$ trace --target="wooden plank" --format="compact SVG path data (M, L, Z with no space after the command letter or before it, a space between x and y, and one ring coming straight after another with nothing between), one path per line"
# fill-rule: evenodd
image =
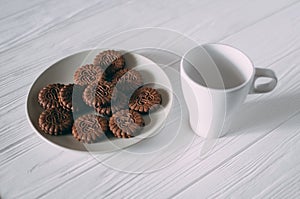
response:
M44 3L44 1L38 0L33 0L29 2L26 2L26 4L21 0L17 0L13 2L9 0L2 0L1 3L0 21L5 20L6 20L9 18L16 17L14 16L19 16L24 12L25 12L33 7L37 6L43 3ZM1 28L3 28L2 26Z
M203 140L197 140L187 154L183 157L183 161L156 173L144 175L129 174L115 171L100 165L88 156L76 154L55 149L37 138L25 137L31 135L32 131L26 123L23 112L25 97L33 76L35 76L48 65L61 58L62 53L66 55L83 49L92 47L107 35L112 34L111 30L119 31L138 26L162 24L167 27L178 27L178 31L190 34L200 42L220 39L239 31L236 35L223 40L240 48L247 52L259 64L267 65L297 49L298 33L299 28L296 23L299 18L294 12L300 8L297 4L289 8L284 8L296 1L277 1L272 3L264 10L261 2L253 2L247 1L246 5L237 1L231 1L230 5L235 6L226 6L221 1L209 3L197 3L184 6L183 3L165 3L160 7L160 3L154 2L150 3L146 12L141 16L139 12L133 12L141 9L145 6L144 2L135 2L118 5L114 7L107 7L99 12L99 8L104 6L100 3L85 5L81 11L75 6L63 5L56 11L56 2L46 8L54 12L57 18L45 19L46 14L31 12L35 9L24 13L19 21L26 16L31 16L23 22L26 30L34 26L34 17L41 18L46 20L38 26L40 30L22 33L24 27L18 27L17 39L11 41L6 32L0 33L6 36L0 47L3 73L1 73L1 107L0 112L1 118L0 135L3 140L1 147L2 151L0 158L7 161L0 172L1 179L7 179L8 182L0 181L0 196L21 196L30 198L40 196L62 196L67 193L69 197L104 195L112 196L154 196L159 193L151 193L152 189L164 195L168 196L190 183L189 176L195 177L200 175L197 171L204 167L203 173L210 170L212 166L204 166L208 162L217 164L224 159L224 148L228 151L233 150L230 154L243 151L241 147L248 148L250 141L255 141L259 136L259 132L266 133L262 126L248 130L251 132L255 130L258 134L242 136L240 135L221 140L213 152L218 152L204 162L197 160L198 148ZM82 31L82 27L92 24L106 16L114 16L115 12L123 14L123 18L113 17L100 23L106 28L94 26L87 31ZM285 68L276 64L271 66L277 71L291 71L288 75L296 72L293 66ZM274 30L278 30L277 21L282 29L280 33L284 37L278 41ZM261 25L260 20L283 8L287 9L264 20ZM133 24L127 23L122 19L127 16L132 20L139 18ZM183 8L182 14L189 13L178 18L177 6ZM256 11L255 15L248 13L244 15L249 6ZM204 18L208 17L208 21L199 21L197 17L199 13ZM287 91L291 92L297 90L297 82ZM280 94L284 95L287 87L282 87ZM255 49L269 46L262 52ZM16 80L24 77L21 86ZM245 43L251 32L256 33ZM2 27L10 28L2 20ZM189 23L194 25L192 29L186 27ZM14 176L8 175L15 171L19 171ZM223 20L225 16L229 16L225 24ZM285 64L296 64L293 60ZM15 16L6 20L12 22ZM244 31L240 29L253 25ZM71 13L63 13L70 8ZM274 95L270 95L262 98L267 99ZM20 122L20 128L14 127ZM83 186L80 182L89 182ZM277 120L283 119L286 115L284 115ZM172 175L176 170L177 176ZM40 151L47 151L46 155ZM268 35L267 42L264 36ZM91 38L86 41L82 38ZM268 126L274 125L271 121ZM104 5L116 5L112 3ZM160 180L166 180L165 184ZM91 189L95 184L99 185ZM299 79L295 77L294 82ZM259 98L254 96L253 100ZM168 10L171 5L172 10ZM289 31L291 27L293 31Z
M230 197L237 198L253 198L257 194L263 192L265 188L273 187L273 184L279 184L283 183L289 186L289 182L299 182L299 175L291 181L286 182L286 176L289 176L300 169L300 160L296 157L300 150L299 144L300 144L299 126L298 122L300 118L300 111L288 121L262 139L253 147L244 150L242 154L230 160L222 165L214 172L198 181L197 184L190 187L181 194L177 196L180 198L189 198L201 190L201 195L205 198L226 198ZM272 198L280 198L286 194L291 194L298 197L300 193L300 189L293 186L294 189L282 186L280 196L273 193ZM211 185L208 187L205 185Z

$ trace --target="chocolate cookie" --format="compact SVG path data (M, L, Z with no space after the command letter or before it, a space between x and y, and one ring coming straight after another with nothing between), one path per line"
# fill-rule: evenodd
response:
M97 84L100 79L102 78L103 70L98 66L96 66L92 64L89 64L82 66L77 69L74 75L74 83L82 86L86 85L90 85Z
M60 104L58 99L58 95L60 90L63 86L63 84L56 83L58 84L50 84L45 87L42 89L40 91L38 95L38 101L41 106L45 109L52 108L56 108L60 107Z
M95 108L96 112L102 115L109 116L111 115L111 108L110 104L106 104L108 105L103 105L96 107Z
M97 84L98 85L90 85L84 90L83 95L83 99L86 104L92 107L98 107L102 105L105 105L110 104L111 99L114 88L112 84L108 82L104 81L102 81Z
M142 117L139 113L132 110L122 110L117 112L113 114L109 121L109 127L115 137L122 138L129 138L135 136L141 129L144 125L144 121Z
M99 66L104 70L105 70L106 76L112 75L112 74L121 69L124 68L125 64L125 60L121 53L117 51L111 50L107 50L100 53L95 57L94 61L94 65Z
M105 118L91 114L86 114L76 119L73 125L72 129L72 133L75 138L79 141L83 142L84 143L93 143L97 141L102 137L106 134L105 133L108 129L108 122Z
M79 85L70 84L64 86L60 89L58 97L59 99L60 105L65 109L74 111L79 111L83 109L85 105L82 99L82 95L84 90L84 87Z
M115 74L112 81L116 86L117 88L127 94L129 94L131 95L135 90L141 86L142 86L143 82L141 74L138 71L131 69L126 68L119 71Z
M109 116L111 116L111 114L123 109L129 109L128 104L129 98L123 94L124 93L117 91L119 92L113 92L111 102L108 104L106 104L95 107L96 112L102 115Z
M73 120L72 114L70 112L65 110L61 108L52 108L44 111L40 114L39 121L39 126L41 130L45 133L52 135L56 135L65 133L70 132L72 126Z
M129 101L129 105L130 109L137 111L141 113L146 113L157 108L161 102L162 101L161 96L156 89L155 89L148 87L141 87L134 92Z

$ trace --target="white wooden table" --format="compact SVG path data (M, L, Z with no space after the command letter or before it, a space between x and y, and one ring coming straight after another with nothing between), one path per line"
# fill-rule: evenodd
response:
M159 0L145 1L135 0L125 1L119 0L93 1L76 0L72 1L20 0L2 0L0 8L0 59L1 63L0 90L0 198L171 198L300 198L300 37L300 2L296 0L279 0L273 1L241 0L163 1ZM107 37L130 29L142 27L161 27L175 30L200 43L219 42L232 45L240 49L253 59L255 65L273 69L277 74L279 81L277 88L270 94L249 96L239 112L231 134L219 139L209 154L203 157L199 157L199 151L205 142L197 137L188 149L180 151L181 157L164 168L148 173L136 173L116 170L98 161L86 153L80 153L53 147L37 136L27 121L25 110L26 97L31 85L40 73L56 61L68 55L93 47Z

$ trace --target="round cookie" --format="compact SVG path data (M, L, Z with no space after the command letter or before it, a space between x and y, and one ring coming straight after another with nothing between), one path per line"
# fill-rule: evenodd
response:
M159 107L157 106L160 104L162 100L160 95L157 90L149 87L141 87L134 92L129 101L129 108L133 110L137 111L141 113L146 113Z
M64 109L75 111L79 111L84 108L85 105L82 99L82 95L84 90L84 87L79 85L73 84L67 84L69 85L65 85L60 89L58 97L60 104Z
M127 94L129 94L131 95L135 90L141 86L142 86L143 82L141 74L138 71L131 69L126 68L119 71L115 74L112 81L116 86L117 88Z
M90 85L97 84L100 79L102 78L103 70L98 66L96 66L92 64L88 64L78 68L75 72L74 77L74 83L82 86L86 85Z
M53 108L57 108L61 106L60 105L58 98L58 95L60 90L63 86L63 84L56 83L58 84L50 84L45 87L42 89L40 91L38 95L38 101L41 106L45 109Z
M122 110L117 112L113 114L109 121L109 127L115 137L122 138L129 138L134 136L137 132L141 130L141 128L145 125L142 117L139 113L132 110Z
M75 138L79 141L83 142L84 143L93 143L97 141L103 136L104 136L108 129L108 122L105 118L92 114L85 114L87 115L83 115L75 120L75 121L72 128L72 133Z
M72 126L73 121L73 117L71 113L61 108L52 108L44 111L40 114L39 121L39 126L42 131L47 134L53 135L57 135L66 133L70 131Z
M121 53L117 51L111 50L107 50L100 53L95 57L94 61L94 65L99 66L104 70L105 70L106 76L110 76L111 75L117 71L125 67L125 60Z
M101 81L96 85L90 85L84 90L83 95L83 99L86 104L92 107L98 107L102 105L105 105L110 104L112 93L114 89L113 85L109 82L105 81Z

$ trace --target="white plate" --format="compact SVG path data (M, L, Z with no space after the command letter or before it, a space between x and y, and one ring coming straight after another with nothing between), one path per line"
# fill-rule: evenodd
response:
M82 65L92 63L94 58L101 50L89 50L72 55L65 58L52 65L39 76L33 84L29 92L27 100L27 115L29 120L37 134L50 143L67 149L80 151L101 152L109 152L128 147L148 137L155 135L163 125L172 105L173 97L171 84L166 74L157 64L145 57L137 54L127 53L124 55L127 66L139 71L142 75L145 84L151 84L160 91L162 98L162 107L148 116L143 116L145 121L146 125L137 137L126 139L107 138L93 144L83 144L74 139L72 135L52 136L46 134L41 131L38 124L38 119L40 114L43 110L38 103L37 99L38 93L42 88L49 84L56 83L65 83L63 84L73 83L73 75L77 68Z

